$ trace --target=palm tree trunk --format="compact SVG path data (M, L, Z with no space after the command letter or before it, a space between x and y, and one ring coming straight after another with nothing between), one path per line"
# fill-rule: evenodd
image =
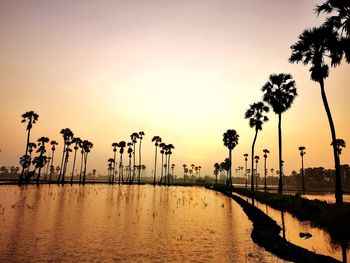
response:
M301 156L302 162L302 172L301 170L302 178L302 193L305 194L305 188L304 173L304 167L303 156Z
M279 167L280 171L279 178L278 193L282 194L283 186L282 180L283 176L282 161L282 139L281 122L281 114L282 113L278 114L278 130L279 148Z
M229 157L230 161L229 174L229 183L228 181L229 185L233 186L232 185L232 151L233 150L229 149Z
M245 186L247 189L248 185L247 187L248 181L248 179L247 174L248 176L247 171L247 160L245 160Z
M258 189L258 172L257 167L258 169L258 164L256 161L255 175L255 179L256 189Z
M170 185L170 158L171 154L169 154L168 159L168 167L167 165L168 173L168 185Z
M79 185L82 181L82 171L83 163L84 155L82 151L81 160L80 170L79 179Z
M85 184L86 178L86 173L87 161L88 153L86 153L84 160L84 167L83 180L83 184Z
M112 184L114 184L115 171L116 159L116 151L114 151L114 155L113 166L113 171L112 180Z
M76 158L77 150L75 150L73 164L71 177L70 184L72 184L73 180L75 166Z
M267 188L266 182L267 178L266 179L267 176L266 163L266 159L268 158L264 157L264 189L266 192Z
M53 166L54 156L54 151L52 151L52 156L50 168L49 183L51 183L51 179L52 175L51 167Z
M141 145L142 139L140 139L139 150L139 159L138 174L138 184L140 184L140 180L141 166Z
M122 158L122 154L120 154L120 158L119 173L118 180L118 184L120 184L120 178L122 178L122 183L124 183L123 174Z
M163 168L164 158L164 154L162 154L162 158L161 171L161 175L159 183L159 186L162 182L163 176Z
M254 151L255 143L257 138L258 132L257 128L256 131L253 142L252 147L251 164L251 191L254 191L254 168L253 170L254 166Z
M156 181L156 170L157 156L157 146L155 146L155 159L154 174L154 179L153 184L155 187Z
M61 182L60 181L63 169L63 167L64 163L63 165L65 154L65 143L63 146L63 151L61 163L60 172L59 176L57 180L57 183Z
M134 179L136 173L135 168L136 159L135 155L136 151L135 153L136 147L136 143L134 143L133 148L133 170L131 182L132 183Z
M340 164L339 156L338 154L336 140L336 133L334 124L333 120L328 103L324 87L324 81L323 79L319 81L319 82L321 90L321 94L323 102L327 115L331 131L333 150L334 159L335 163L335 174L336 172L335 179L335 192L336 204L341 205L343 204L343 198L341 181Z

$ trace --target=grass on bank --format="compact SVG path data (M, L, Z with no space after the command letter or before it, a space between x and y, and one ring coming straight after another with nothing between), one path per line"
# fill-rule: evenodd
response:
M219 185L212 187L216 190L221 191L232 191L248 197L253 197L258 201L279 210L287 211L302 221L310 221L313 225L324 229L328 231L334 241L341 242L350 242L350 203L345 203L341 206L334 204L330 204L325 201L315 200L310 200L302 197L298 194L293 195L273 193L258 191L251 192L251 190L243 188L235 188L224 185Z

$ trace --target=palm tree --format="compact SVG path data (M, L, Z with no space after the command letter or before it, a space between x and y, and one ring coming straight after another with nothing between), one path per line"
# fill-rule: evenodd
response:
M337 139L336 142L336 146L338 154L339 156L342 152L342 148L345 148L346 146L346 144L344 140L342 139ZM333 142L330 144L333 145Z
M33 111L29 111L21 115L22 119L22 123L28 122L27 125L26 129L27 131L27 137L26 148L24 156L27 156L28 154L28 149L29 145L31 128L33 127L33 124L35 124L39 117L39 115ZM24 171L25 167L22 166L22 171L19 178L19 184L23 183L22 182ZM22 164L29 164L26 162L22 162Z
M113 163L115 163L115 158L109 158L107 162L108 162L108 171L109 183L112 183L113 179L112 180L113 174Z
M263 100L271 106L273 110L278 116L278 128L279 150L279 166L281 172L282 160L282 131L281 124L282 126L282 121L281 117L284 112L290 108L294 100L297 95L297 90L295 84L295 82L290 74L280 73L282 74L274 74L270 75L269 79L266 84L262 88L263 93L264 91ZM282 179L282 173L280 173L278 191L280 193L282 193L283 184Z
M172 175L172 180L174 183L174 174L175 164L173 164L171 165Z
M260 130L262 130L262 126L264 122L268 121L268 117L264 114L269 112L269 107L267 106L262 102L258 102L250 105L250 108L246 111L245 115L245 119L249 119L249 125L251 128L255 128L255 134L254 139L252 144L251 165L251 190L254 191L254 168L253 170L254 164L254 149L259 129Z
M64 164L63 171L62 175L63 174L61 182L62 182L62 186L65 183L64 176L66 173L67 168L70 154L71 151L72 153L72 149L68 147L71 145L69 144L66 148L65 155L65 159Z
M83 142L82 140L79 145L79 146L81 149L80 153L81 153L80 169L79 178L79 184L83 183L82 182L83 168L84 159L84 155Z
M85 140L83 141L82 142L82 146L84 158L83 157L84 161L84 165L83 180L83 184L85 184L86 177L87 161L88 155L91 150L92 146L93 148L93 143L89 142L91 141Z
M141 131L138 133L140 142L139 147L139 158L138 173L138 184L140 184L140 180L141 168L141 145L143 137L146 134L142 131Z
M53 140L53 141L50 142L51 146L52 146L51 150L52 152L51 156L53 157L51 157L50 172L49 179L49 183L51 183L51 179L53 171L52 167L53 167L54 158L54 154L56 147L58 144L57 142Z
M258 186L258 164L260 157L258 156L256 156L254 157L256 165L255 171L256 181L256 190Z
M132 151L133 155L133 173L131 181L131 183L133 182L136 172L135 170L136 166L135 156L136 152L136 147L137 139L139 139L139 134L135 132L131 134L131 137L130 135L133 145L133 153Z
M113 153L113 159L114 159L113 163L112 174L113 174L111 182L113 185L115 178L114 179L115 175L115 171L116 159L116 155L118 144L119 143L114 142L113 144L112 142L113 151L114 155Z
M303 195L305 193L305 189L304 174L304 155L306 154L305 149L307 149L303 146L300 146L299 148L301 159L302 166L301 170L302 180L302 191Z
M41 137L37 140L38 142L38 146L39 146L36 152L39 153L39 157L35 157L33 161L33 164L35 164L35 170L39 168L38 173L36 180L37 185L39 182L41 171L41 170L45 165L47 161L47 156L45 156L46 151L45 144L49 142L49 138L45 137Z
M247 188L248 181L247 170L248 155L246 152L243 156L246 158L244 158L245 160L245 187Z
M68 151L67 148L68 148L74 135L72 131L68 128L67 128L60 130L60 134L62 134L64 143L63 146L63 150L61 164L61 168L60 173L57 182L58 184L62 175L62 179L61 182L64 183L64 174L65 170L64 167L65 153L69 152Z
M128 148L127 152L129 157L128 173L127 179L126 181L130 183L132 183L131 172L131 162L133 151L132 147L134 143L132 142L128 142L127 144Z
M291 46L292 52L288 62L295 63L302 62L304 65L311 64L310 73L311 71L311 80L319 83L321 92L322 99L327 116L331 132L332 142L336 142L336 132L332 116L325 91L324 80L328 77L329 67L324 59L329 57L331 60L331 65L335 67L340 64L343 54L340 49L334 49L338 44L339 39L337 33L331 28L324 26L323 27L308 29L303 32L296 43ZM335 196L337 204L342 204L343 200L340 169L340 163L336 143L332 143L336 174Z
M120 141L118 144L118 145L120 149L119 151L120 155L119 172L118 182L120 185L120 178L122 179L122 183L124 183L123 166L123 157L124 149L126 146L126 142L124 141Z
M186 164L183 164L184 174L183 179L184 177L184 183L185 181L185 176L186 176L188 171L187 166ZM186 171L187 168L187 173Z
M220 164L221 169L226 171L227 177L229 176L229 169L230 171L232 164L231 166L231 162L229 158L224 158L226 159L222 162ZM226 181L227 183L227 178Z
M331 29L333 32L337 33L339 40L338 46L337 44L337 49L340 48L341 52L343 52L346 62L350 63L350 2L346 0L327 0L322 4L316 6L315 10L319 16L320 12L328 15L333 14L327 17L324 26ZM335 50L337 54L340 50Z
M231 130L227 130L223 135L223 139L224 145L225 146L228 148L229 152L229 159L232 166L232 151L238 144L239 135L237 134L236 130L232 129ZM228 171L227 182L228 185L232 185L232 167L231 165Z
M152 142L155 142L155 160L154 169L154 173L153 177L154 177L153 184L155 187L156 181L156 172L157 156L157 148L159 144L159 142L160 144L162 140L161 137L157 136L155 136L152 138Z
M175 148L172 144L168 144L166 147L166 155L168 155L168 159L167 157L168 161L167 165L168 171L167 173L168 177L168 185L170 185L170 159L172 152L173 148L174 150Z
M200 166L198 166L198 170L199 176L200 178L200 172L202 167Z
M73 180L74 173L76 160L77 150L78 150L80 145L81 145L82 140L78 137L74 137L72 140L72 144L76 144L74 146L74 157L72 171L70 183L72 184Z
M268 149L264 149L263 151L264 153L263 158L264 156L264 189L266 192L267 188L266 182L267 174L266 162L268 155L266 154L270 153Z
M160 176L159 186L162 182L163 178L163 173L164 159L164 155L165 151L164 146L165 148L166 144L162 142L162 143L159 144L160 150L161 148L160 152L162 156L161 172L161 178Z
M217 184L217 179L218 175L221 170L221 167L219 163L215 163L214 166L214 170L215 180L215 184Z

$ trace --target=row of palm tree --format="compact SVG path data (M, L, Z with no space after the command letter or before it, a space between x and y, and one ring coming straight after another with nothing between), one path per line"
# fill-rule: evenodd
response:
M39 183L42 168L44 168L46 164L50 167L49 183L51 182L54 171L54 156L57 144L53 139L50 143L50 139L46 137L41 137L37 140L38 144L37 146L34 142L30 142L30 133L33 126L38 120L39 115L33 111L28 111L22 115L22 123L27 122L27 141L25 154L20 159L20 163L22 167L22 172L19 178L19 184L23 183L23 175L28 183L30 179L35 174L38 169L36 182ZM69 155L72 150L69 146L74 145L74 156L72 172L70 181L72 184L76 161L77 150L81 147L81 164L79 182L81 183L85 183L86 177L86 171L88 155L94 145L87 140L82 140L78 137L74 137L73 132L68 128L64 128L60 132L63 137L63 150L61 164L59 171L59 175L56 182L64 184L66 182L65 177L68 165ZM46 156L46 144L51 143L51 157ZM32 159L32 153L38 145L36 152L39 155ZM30 171L31 162L35 167L34 171Z
M202 167L200 165L196 166L195 164L191 164L189 167L185 164L183 164L184 174L184 183L187 177L188 177L188 173L189 173L191 177L193 173L195 170L196 175L200 177L200 172ZM191 167L191 169L188 168Z

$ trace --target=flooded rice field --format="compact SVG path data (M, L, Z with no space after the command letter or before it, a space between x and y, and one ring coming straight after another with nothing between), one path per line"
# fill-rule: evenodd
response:
M125 261L152 262L176 261L193 262L282 262L278 258L257 245L251 239L252 224L239 205L229 198L213 191L195 187L176 187L109 185L62 186L50 185L29 186L2 185L0 193L0 262L106 262Z

